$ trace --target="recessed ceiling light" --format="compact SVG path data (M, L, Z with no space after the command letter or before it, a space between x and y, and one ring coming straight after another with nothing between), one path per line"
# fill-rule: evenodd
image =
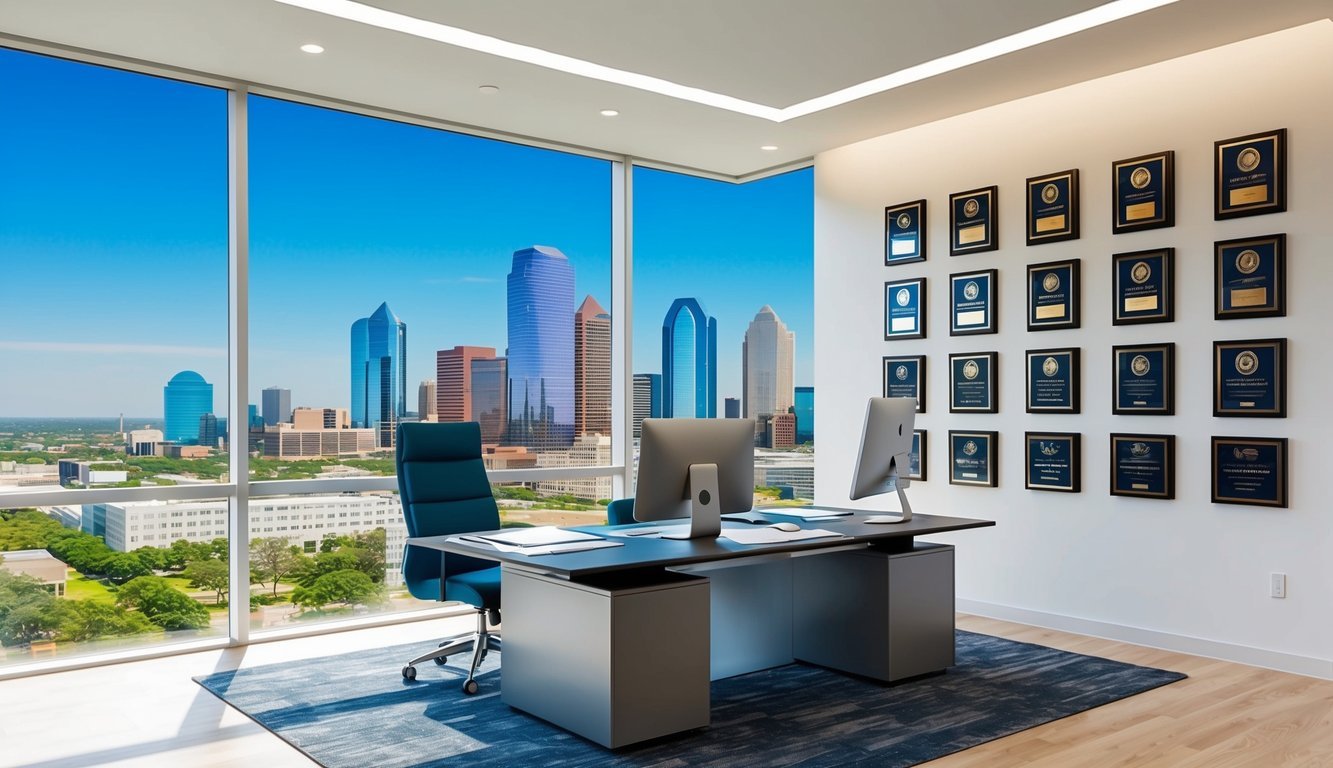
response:
M619 111L612 109L604 109L600 111L601 115L605 117L614 117L619 115Z
M499 92L499 87L494 85L480 85L478 91L483 95L493 95Z
M759 148L764 151L775 151L779 149L779 147L775 145L764 145Z
M309 54L319 54L325 51L323 46L313 43L309 43L300 46L300 50Z

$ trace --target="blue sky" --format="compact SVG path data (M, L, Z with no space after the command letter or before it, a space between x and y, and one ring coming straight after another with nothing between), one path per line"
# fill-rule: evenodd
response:
M0 416L161 415L161 388L176 371L193 368L215 385L216 410L226 409L226 94L222 91L0 49L0 265L6 309L0 333ZM415 405L415 383L434 376L434 351L460 344L505 347L505 280L513 251L534 244L556 246L575 264L577 302L589 293L610 310L610 163L261 98L251 99L250 402L269 384L291 388L293 405L346 407L348 399L348 334L351 323L385 301L408 326L409 400ZM639 168L635 177L635 371L659 371L661 317L676 296L695 295L719 321L719 396L740 396L740 346L745 324L768 302L797 334L797 384L811 384L812 170L739 186Z

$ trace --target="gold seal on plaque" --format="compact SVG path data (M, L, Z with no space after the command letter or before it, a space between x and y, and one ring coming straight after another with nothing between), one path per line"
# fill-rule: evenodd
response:
M1043 289L1048 292L1054 292L1059 288L1060 284L1059 276L1053 272L1049 272L1043 278Z
M1241 448L1237 447L1233 449L1233 457L1239 460L1252 461L1259 459L1259 451L1255 448Z
M899 365L895 370L895 374L896 378L900 381L905 381L908 376L908 368L904 365Z
M1130 273L1131 279L1137 284L1143 284L1151 277L1152 271L1150 266L1147 262L1141 261L1134 264Z
M977 444L972 440L967 440L963 447L964 454L968 456L976 455L978 448Z
M974 199L969 199L964 203L963 210L964 215L968 217L976 216L979 210L979 203L977 199L973 198Z
M1131 370L1134 375L1141 377L1145 375L1150 371L1151 367L1149 359L1143 355L1136 355L1131 362Z
M896 295L896 301L899 306L906 307L909 303L911 298L910 291L905 288L901 288Z
M1140 442L1136 442L1130 445L1130 452L1132 456L1139 458L1148 457L1151 453L1151 449L1146 443Z
M1237 270L1246 275L1251 274L1256 271L1260 262L1260 258L1257 252L1251 249L1245 249L1238 254L1235 263Z
M1042 188L1041 195L1042 200L1047 204L1053 204L1059 197L1059 189L1054 183L1048 183Z
M897 218L897 226L901 229L906 229L911 226L912 220L910 215L904 212L899 214Z
M1061 451L1057 443L1042 441L1038 443L1040 453L1046 456L1052 456L1056 455Z
M1256 354L1249 350L1245 350L1238 355L1235 361L1235 368L1238 373L1244 376L1249 376L1256 372L1259 366L1259 362Z
M975 379L979 374L979 366L975 360L967 360L964 364L962 370L964 377L969 380Z
M1151 183L1152 177L1151 171L1146 166L1141 166L1134 169L1131 173L1129 179L1132 186L1137 189L1143 189Z
M1059 371L1059 362L1053 357L1048 357L1043 361L1042 370L1045 376L1050 377L1055 376Z
M1261 161L1261 156L1260 151L1252 147L1247 147L1238 154L1236 162L1238 169L1244 172L1250 172L1256 169Z
M965 284L963 293L966 300L975 300L979 294L979 285L974 281L970 281Z

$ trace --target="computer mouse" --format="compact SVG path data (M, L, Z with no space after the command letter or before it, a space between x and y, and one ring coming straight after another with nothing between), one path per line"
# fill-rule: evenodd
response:
M768 526L774 529L785 532L795 532L801 530L800 526L794 523L786 522L779 522Z

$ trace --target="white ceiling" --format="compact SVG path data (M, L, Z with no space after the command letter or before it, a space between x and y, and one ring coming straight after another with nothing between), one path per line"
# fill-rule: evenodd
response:
M1330 16L1329 0L1188 0L780 124L750 116L572 75L263 0L0 0L0 32L22 46L26 38L319 97L736 177L763 172L847 143ZM787 106L1095 7L1103 0L566 0L367 0L369 5L577 58L774 107ZM297 49L309 41L326 47L315 57ZM485 97L477 89L484 84L500 86L500 93ZM621 111L614 119L598 115L606 107Z

